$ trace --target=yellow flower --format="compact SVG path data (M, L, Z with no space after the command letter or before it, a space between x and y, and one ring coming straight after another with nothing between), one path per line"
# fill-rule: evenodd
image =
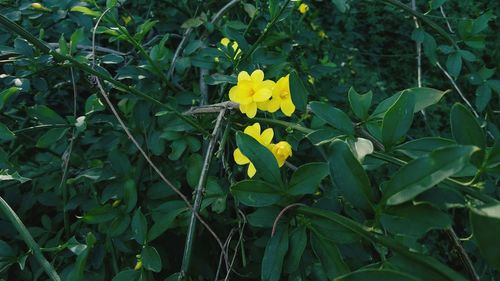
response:
M309 8L309 6L307 4L303 3L301 4L300 5L298 9L301 14L304 14L308 12Z
M327 37L326 33L322 30L318 32L318 34L321 39L325 39Z
M255 139L261 144L271 150L271 142L273 138L274 134L273 129L269 128L265 130L261 133L261 128L259 123L254 123L254 124L245 128L244 133L250 136ZM247 173L250 178L254 176L256 172L256 168L247 157L243 154L239 148L234 151L233 155L235 162L239 165L244 165L249 164L248 168Z
M291 116L295 110L295 106L293 103L290 92L289 79L289 75L287 75L279 79L276 83L272 91L272 96L271 100L267 104L267 110L270 112L276 112L279 108L287 116Z
M271 150L276 159L278 163L279 167L282 167L288 157L292 156L292 149L291 145L287 142L285 141L281 141L281 142L271 145Z
M255 117L258 105L262 109L266 108L265 103L267 103L272 95L272 90L275 84L272 80L264 80L264 72L261 70L256 70L250 75L245 71L240 72L238 75L238 81L237 85L232 87L229 92L229 97L231 101L239 103L241 112L246 114L250 118Z
M235 41L234 41L231 46L234 52L236 52L234 58L235 58L241 53L241 49L239 49L239 46L237 42ZM229 45L231 41L228 38L224 37L223 37L220 42L224 47L228 48Z

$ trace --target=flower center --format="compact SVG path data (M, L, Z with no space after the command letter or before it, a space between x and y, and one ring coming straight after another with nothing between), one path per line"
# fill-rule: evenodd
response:
M290 95L288 91L284 90L280 92L280 98L283 99L287 99L289 96Z

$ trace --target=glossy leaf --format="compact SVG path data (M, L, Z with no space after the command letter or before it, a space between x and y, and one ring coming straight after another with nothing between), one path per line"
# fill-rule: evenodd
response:
M298 195L312 194L316 191L319 185L323 178L327 176L329 172L328 168L328 164L324 163L309 163L301 166L294 172L289 183L289 188L287 192L288 194L293 195L300 196Z
M413 110L415 106L415 96L405 93L399 97L393 105L389 108L384 116L382 126L382 140L385 147L389 148L400 141L404 137L411 126L413 119Z
M484 206L477 208L472 208L470 212L470 219L473 232L473 236L477 243L482 256L489 264L498 270L500 270L500 251L498 250L500 247L500 204L494 204L492 205Z
M307 239L308 241L307 234L305 226L301 226L293 229L290 235L289 242L289 248L287 256L285 261L284 272L289 273L294 272L298 269L302 256L307 245Z
M316 114L319 118L323 120L335 128L345 133L350 135L354 135L354 127L352 122L346 113L328 104L320 102L311 102L310 105L312 112Z
M10 141L16 138L15 134L11 131L10 131L8 127L2 123L0 123L0 141Z
M359 94L351 87L349 90L348 94L348 98L351 109L354 113L359 119L364 120L368 117L368 111L372 101L372 97L373 95L371 91L368 92L364 94Z
M265 182L257 180L244 180L246 181L241 181L235 184L231 187L231 191L234 197L244 204L248 206L257 207L262 207L271 205L279 201L282 197L275 187Z
M349 268L348 267L343 260L342 256L339 251L335 244L329 241L325 240L321 237L315 234L311 234L311 245L315 254L320 261L327 275L330 280L349 272Z
M305 111L309 94L302 81L296 71L295 70L291 72L289 77L290 89L292 100L297 109L301 111ZM277 2L279 1L274 1Z
M285 256L288 250L289 244L288 230L288 226L280 226L277 230L273 237L271 237L267 244L262 261L261 280L266 281L276 281L280 280L283 265Z
M154 247L150 246L145 246L142 250L141 254L141 258L143 265L143 267L147 270L155 272L160 272L162 268L162 262L160 257L157 251Z
M476 119L468 109L462 104L456 103L451 110L450 117L452 133L454 138L459 144L470 145L475 145L479 147L484 148L486 143L485 134Z

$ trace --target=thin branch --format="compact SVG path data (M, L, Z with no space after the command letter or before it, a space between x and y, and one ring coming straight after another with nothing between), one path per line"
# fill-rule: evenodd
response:
M450 239L453 243L455 248L457 249L459 256L467 271L471 280L475 281L479 281L480 280L479 276L476 271L470 258L465 250L461 244L459 239L452 227L449 227L451 228L445 230L446 233Z
M241 1L242 0L233 0L229 2L224 6L212 17L211 22L213 24L230 8L234 5Z
M292 204L291 204L282 209L275 219L273 225L271 235L271 237L273 237L275 233L277 225L282 216L286 213L285 212L291 208L296 207L302 206L307 207L307 205L300 203L294 203Z
M40 264L51 280L56 281L62 281L58 274L53 267L44 256L40 249L39 245L35 241L26 227L17 215L4 199L0 195L0 209L17 230L37 260Z
M238 214L242 217L243 222L244 223L240 224L239 229L240 234L239 237L237 244L235 246L235 250L225 278L224 281L225 281L229 280L230 274L236 258L238 251L238 249L243 239L244 230L247 222L245 214L239 209L236 210L238 210Z
M183 115L194 115L199 114L214 113L218 113L223 109L225 109L230 110L239 108L239 104L234 102L228 101L225 102L207 105L202 105L194 107L193 107L187 111L184 112Z
M442 14L447 26L449 31L453 34L454 32L448 20L448 18L445 13L444 10L443 6L440 6L440 10L441 14Z
M128 54L126 53L120 52L109 48L97 46L95 46L95 50L98 52L103 53L113 54L121 56L124 56ZM77 45L77 49L88 51L92 52L92 46L91 46L79 44ZM58 48L59 48L59 43L47 43L50 47L55 49Z
M192 250L197 221L196 216L201 206L202 201L209 169L215 146L217 141L221 126L223 117L224 117L227 108L223 108L220 112L216 120L212 135L205 154L205 157L195 193L195 200L193 206L192 215L190 221L184 252L183 260L180 274L184 276L189 269L191 261ZM225 255L226 260L228 255Z
M188 28L184 33L182 39L177 48L172 59L171 64L167 73L167 78L170 80L172 78L175 68L176 63L181 51L185 44L192 31L192 28Z
M473 113L477 119L479 116L479 115L474 109L472 105L467 99L458 86L450 74L443 68L439 62L435 63L438 67L445 75L449 80L462 99Z

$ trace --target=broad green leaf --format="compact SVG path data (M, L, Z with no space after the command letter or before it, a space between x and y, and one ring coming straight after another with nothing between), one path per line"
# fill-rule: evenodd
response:
M83 219L84 222L90 224L98 224L110 221L119 215L119 214L118 210L114 208L110 205L102 205L104 206L99 206L92 209L88 212L84 214Z
M156 239L173 225L175 219L181 214L188 210L187 207L182 207L184 208L180 208L158 215L158 218L151 228L148 232L148 242L150 242Z
M44 124L65 124L67 123L65 119L58 115L55 111L44 105L35 105L35 106L28 108L28 115L32 118L36 119L40 122Z
M368 117L368 111L372 101L372 97L373 95L371 91L370 91L365 94L358 94L352 86L349 90L348 94L348 98L351 109L354 113L359 119L364 120Z
M487 84L483 84L476 89L475 96L476 94L475 103L476 107L479 112L485 111L484 110L490 101L492 96L492 90Z
M381 222L385 229L394 234L410 236L420 238L431 229L445 229L451 226L452 222L450 217L445 213L430 205L424 204L415 205L409 204L391 207L384 209L380 218Z
M144 269L155 272L160 272L162 268L162 261L157 251L154 247L150 246L145 246L142 251L141 254L141 261L142 259Z
M360 240L360 238L357 234L334 221L333 221L319 217L310 218L310 223L308 226L314 230L317 235L322 235L323 239L328 240L336 244L345 244L354 243Z
M387 150L402 139L410 128L412 123L414 114L413 110L415 106L415 96L404 92L389 109L384 116L382 126L382 141Z
M416 278L403 272L398 271L394 270L384 269L363 269L344 275L334 279L334 281L383 281L424 281L424 280Z
M108 235L112 236L110 237L115 237L120 235L124 233L128 228L131 220L129 215L124 215L117 217L113 220L109 226L108 231Z
M433 10L438 8L442 6L447 0L431 0L429 3L431 9Z
M262 228L270 228L273 226L275 219L278 215L280 213L281 209L275 206L268 206L270 207L265 207L257 208L256 211L252 213L247 216L248 221L251 226Z
M19 92L19 88L17 87L10 87L0 92L0 110L3 108L4 104L8 101L10 97L18 93Z
M300 226L293 229L290 235L289 246L288 254L287 254L284 266L284 272L289 273L295 272L298 269L302 256L307 245L307 234L305 226Z
M125 182L124 187L124 203L126 207L126 212L128 213L132 211L135 207L137 203L137 190L135 182L131 179L129 179Z
M272 184L282 185L282 181L280 172L276 158L273 155L270 150L265 147L252 137L241 132L236 133L236 141L238 147L245 156L249 158L254 165L257 171L257 176Z
M112 280L113 281L136 281L138 278L140 274L141 273L132 269L128 269L130 270L125 270L118 273Z
M118 174L124 176L128 175L130 172L132 167L130 162L126 154L118 149L114 149L109 152L108 156L108 160L110 163L113 170Z
M36 147L41 148L46 148L55 143L62 138L66 134L69 129L70 128L53 128L44 133L38 140L36 144Z
M331 0L332 2L341 13L345 13L347 9L347 5L346 0Z
M334 140L330 147L329 163L330 171L330 175L336 185L347 199L356 207L368 211L372 211L372 206L371 202L375 202L375 195L370 183L370 181L362 166L352 153L348 145L344 142L340 140Z
M472 28L472 33L478 33L482 31L488 27L488 22L496 18L496 17L491 10L486 12L474 20Z
M280 225L277 230L273 237L271 237L267 244L262 261L261 280L266 281L276 281L280 280L284 259L289 247L288 226Z
M282 197L278 190L277 192L276 188L265 182L257 180L246 180L238 182L231 187L231 191L234 197L247 206L258 207L268 206L278 202Z
M15 139L16 138L15 134L11 131L10 131L8 127L2 123L0 123L0 141L10 141Z
M447 59L446 64L447 69L451 76L454 76L452 77L457 78L461 71L462 65L462 58L460 54L461 53L455 52L451 54L450 54Z
M451 110L450 116L451 128L454 139L460 144L469 145L473 145L477 146L481 148L485 148L486 144L486 139L485 134L476 119L468 109L462 104L456 103Z
M297 109L301 111L305 111L309 94L302 81L296 71L295 70L291 72L289 77L290 89L292 100Z
M89 16L96 17L98 17L102 14L98 11L94 11L88 8L89 7L79 6L73 6L70 10L70 11L75 12L79 12Z
M406 89L395 94L379 103L371 115L372 118L379 117L383 117L387 110L399 99L400 95L404 93L413 95L415 100L415 106L413 112L416 113L440 101L440 99L448 92L424 87L414 88Z
M131 225L132 235L132 236L139 244L144 245L146 242L148 228L147 230L147 221L140 208L134 212Z
M315 254L319 259L328 278L330 280L347 273L349 270L348 266L345 264L339 251L335 244L322 238L314 233L312 233L311 238L311 246Z
M473 236L477 243L482 256L489 264L498 270L500 270L500 239L499 241L500 233L500 204L484 206L477 208L472 208L470 212L470 219L473 232Z
M453 140L437 137L426 137L406 142L395 147L395 151L401 152L409 157L414 158L418 158L426 155L436 149L447 146L457 144Z
M311 111L317 116L335 128L349 135L354 135L354 126L347 114L340 110L328 104L320 102L310 102Z
M287 193L291 195L297 195L313 194L317 189L319 184L323 178L327 176L329 172L328 168L328 164L324 163L309 163L301 166L294 172L291 179L289 183L289 188Z
M478 148L471 146L463 146L455 145L441 148L434 151L426 156L413 160L399 169L392 177L383 191L383 197L385 202L389 205L395 205L403 203L413 199L417 195L431 188L449 177L462 170L469 162L470 157Z

